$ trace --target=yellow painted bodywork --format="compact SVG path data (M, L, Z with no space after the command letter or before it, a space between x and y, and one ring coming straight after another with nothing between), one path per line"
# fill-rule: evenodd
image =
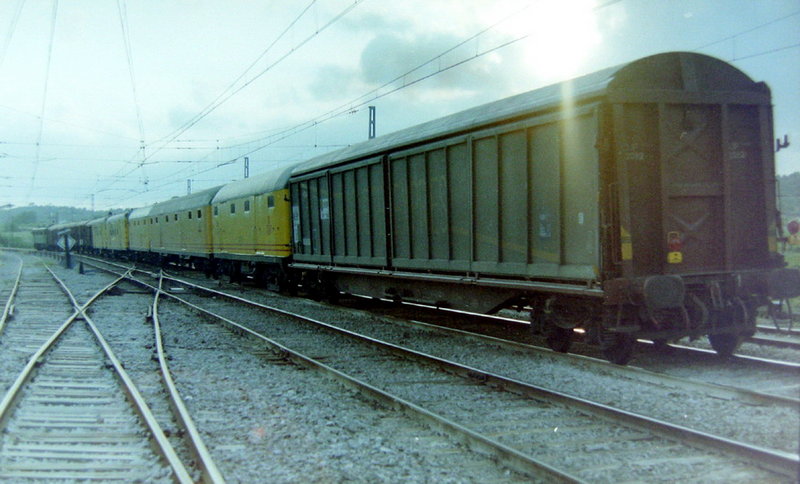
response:
M121 251L128 250L129 246L129 234L128 217L117 217L112 220L107 220L105 224L107 227L107 245L104 247L110 250Z
M108 249L109 247L108 227L105 220L94 220L89 223L92 236L92 244L95 249Z
M289 193L288 189L282 189L277 191L232 199L213 205L216 212L212 217L214 255L227 257L234 256L271 257L288 257L291 253L291 231ZM269 207L269 196L274 200L274 206ZM249 202L249 210L245 211L245 202ZM236 208L232 214L231 208L232 204Z
M151 251L151 234L150 236L151 217L143 217L141 218L133 219L129 221L129 237L130 249L136 251Z
M212 246L210 212L210 206L206 205L201 207L160 214L150 218L158 218L157 222L151 225L151 243L154 251L162 253L192 255L202 255L207 256L211 251Z

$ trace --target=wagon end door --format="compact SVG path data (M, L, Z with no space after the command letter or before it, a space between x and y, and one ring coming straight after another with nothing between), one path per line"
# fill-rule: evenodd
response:
M774 204L771 139L768 148L764 141L768 133L769 107L758 105L668 102L653 103L627 103L614 106L615 153L620 203L620 261L625 275L638 276L649 274L695 274L764 267L770 263L770 203Z

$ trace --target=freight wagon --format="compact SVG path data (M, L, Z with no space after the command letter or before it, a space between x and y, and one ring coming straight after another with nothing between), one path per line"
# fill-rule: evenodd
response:
M495 102L312 159L294 169L290 181L293 219L294 267L311 286L321 280L332 290L488 312L515 305L531 307L532 327L547 334L549 345L566 352L576 328L584 329L587 339L602 345L610 361L627 362L635 338L649 338L661 343L675 338L707 335L718 353L732 354L743 336L754 332L756 308L776 294L800 294L796 271L785 270L776 248L776 210L771 101L768 87L721 60L694 53L665 53Z

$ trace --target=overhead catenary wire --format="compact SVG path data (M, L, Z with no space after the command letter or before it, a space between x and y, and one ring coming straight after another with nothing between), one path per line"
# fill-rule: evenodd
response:
M499 21L447 49L443 52L405 73L395 78L376 89L319 117L296 126L281 130L269 137L270 142L244 154L221 162L214 166L195 172L194 175L203 174L234 163L242 156L247 156L289 137L318 125L323 122L348 113L354 108L353 103L367 97L385 87L434 62L463 45L477 38L530 7L526 4L523 8L516 10ZM401 86L362 101L356 107L360 107L379 98L398 91L453 68L529 37L530 33L481 52L477 52L472 56L445 67L439 66L439 70L431 74L422 77L411 82L406 82ZM617 3L623 0L608 0L595 8L602 8ZM176 182L168 181L158 185L156 188L160 188ZM185 173L191 166L167 177ZM127 197L119 202L126 201L134 197ZM331 22L322 27L327 27Z
M99 129L95 126L88 126L76 123L72 121L67 121L60 119L49 117L41 117L40 115L26 112L16 108L4 105L0 105L0 109L11 111L17 114L33 118L37 120L42 119L50 124L58 124L78 128L86 131L105 135L106 136L137 141L135 138ZM7 144L27 144L4 140L1 140L0 143Z
M234 88L272 49L312 7L318 0L312 0L288 25L245 69L240 75L236 78L213 100L198 113L174 131L156 141L159 142L171 138L173 142L176 137L184 132L210 113L229 98L227 96L236 94L240 89L232 93ZM247 82L252 82L254 78ZM224 96L226 98L221 100Z
M731 35L703 45L693 50L699 50L707 48L711 46L719 44L729 40L732 40L743 35L759 30L797 15L800 15L800 9L781 16L766 22L736 33L736 34Z
M531 6L529 4L505 16L500 20L474 34L426 61L386 82L377 88L313 119L271 135L268 142L239 156L248 156L293 135L311 128L336 117L341 116L381 98L411 86L476 59L519 42L530 37L530 33L522 35L482 51L476 50L475 54L444 66L440 62L443 57L470 42L474 41L508 20L517 16ZM409 81L407 77L435 63L439 63L436 71ZM608 0L595 6L593 10L599 10L620 2L623 0ZM401 85L382 92L380 91L399 81L403 81ZM241 143L236 146L241 146L259 141L258 140Z
M800 47L800 42L795 44L789 45L768 50L753 54L746 55L732 58L731 61L739 61L759 57L791 49Z
M2 68L5 58L7 52L16 29L17 24L25 3L25 0L19 0L12 16L11 17L9 26L7 34L2 47L0 50L0 68Z
M355 0L321 27L317 27L313 33L305 38L260 72L249 79L235 90L226 89L227 93L223 92L216 100L183 126L166 137L161 138L149 145L160 144L160 146L153 149L141 160L140 164L124 173L124 178L141 168L155 155L164 149L172 142L215 109L246 87L278 65L324 31L337 22L357 6L367 0ZM254 66L272 47L279 40L285 35L310 8L317 1L314 0L285 28L275 41L273 41L251 65ZM248 67L230 86L234 85L250 71L252 67ZM112 181L105 189L110 188L116 181ZM123 172L124 168L115 174L117 175Z
M145 139L144 125L137 93L135 74L129 28L125 0L117 0L117 4L124 48L127 61L130 80L133 98L136 114L142 154L144 159Z
M143 165L146 158L146 141L143 121L136 86L135 74L127 15L127 10L125 4L125 0L117 0L117 4L124 47L128 68L137 120L139 136L139 154L141 158L142 177L143 177L145 187L147 184L147 175Z
M36 142L36 150L33 171L31 176L29 188L26 195L26 202L28 201L35 187L36 179L40 157L41 149L41 143L44 127L44 117L47 101L52 56L58 8L58 0L53 0L53 5L52 9L50 35L47 55L45 76L40 114L39 127Z
M179 136L192 127L209 114L225 102L237 94L292 55L298 50L337 22L365 0L354 0L354 1L321 27L317 28L313 33L303 39L291 49L278 58L257 74L249 79L236 89L226 94L211 105L172 135L166 138L165 142L163 137L159 142L164 146L173 141ZM161 147L157 147L151 154L146 157L147 160L160 151ZM290 29L288 28L280 35L282 36ZM292 23L296 23L299 18Z

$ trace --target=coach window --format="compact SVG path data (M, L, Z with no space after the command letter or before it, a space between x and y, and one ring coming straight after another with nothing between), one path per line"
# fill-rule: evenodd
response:
M168 223L169 221L169 216L167 216L169 215L165 216L165 222Z
M274 196L273 195L269 195L267 198L267 204L268 208L274 208L275 204Z
M231 203L230 209L230 213L233 214L235 214L236 210L235 203Z
M177 221L178 219L178 214L174 214L174 221Z
M197 219L202 218L202 212L201 210L197 210Z
M248 200L244 201L244 212L250 212L250 202L251 201Z
M188 219L192 219L192 212L190 211L188 211L187 214Z
M218 206L214 206L213 211L213 215L216 216L218 215Z

